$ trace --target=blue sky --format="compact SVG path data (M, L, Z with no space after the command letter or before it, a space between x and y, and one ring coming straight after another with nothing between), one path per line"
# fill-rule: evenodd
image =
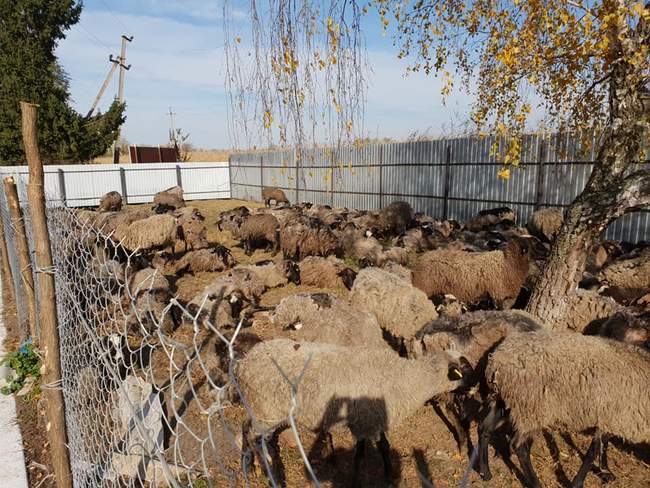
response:
M133 42L127 46L127 63L133 65L126 75L125 96L127 103L127 119L122 133L131 143L157 144L166 142L169 124L168 110L170 106L176 114L176 125L190 134L190 140L195 146L205 148L231 148L228 132L226 92L224 86L224 61L221 11L222 3L210 0L86 0L80 23L74 26L59 46L57 53L70 79L71 94L75 108L82 113L87 112L110 66L108 54L119 55L120 36L124 33L135 36ZM449 130L450 124L467 117L467 96L455 93L442 105L439 80L418 73L404 78L405 63L396 59L396 51L389 38L380 36L379 22L375 16L364 20L369 59L373 72L370 76L365 122L369 136L403 138L414 131L437 135ZM105 110L117 93L117 72L99 105ZM245 20L246 10L242 2L241 18Z

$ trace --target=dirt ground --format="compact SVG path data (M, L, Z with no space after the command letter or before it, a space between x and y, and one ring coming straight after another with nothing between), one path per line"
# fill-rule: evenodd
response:
M504 455L496 455L494 447L489 450L493 479L486 483L473 471L467 473L469 461L466 451L461 454L453 437L441 418L427 404L388 436L391 446L393 464L401 479L391 484L384 480L381 458L376 448L370 448L362 469L362 485L369 487L389 486L410 487L458 487L464 475L468 475L467 486L504 488L521 486L517 458L503 445L496 445ZM545 487L567 487L577 471L590 441L588 436L555 432L537 436L532 452L532 460ZM631 446L615 440L610 446L609 456L610 468L618 479L608 486L614 488L650 486L650 448L646 446ZM237 200L197 201L187 204L199 209L206 218L209 241L229 247L238 263L251 263L271 258L270 254L258 251L248 258L228 231L220 232L215 223L218 213L244 204L254 209L262 204ZM335 433L334 440L336 454L333 462L312 458L317 476L323 487L343 487L348 485L354 456L354 442L349 433ZM313 486L306 474L299 451L289 437L282 436L280 444L286 487ZM185 275L176 282L180 299L187 300L203 289L219 273L202 273L195 276ZM320 290L292 284L286 287L269 290L262 298L262 305L275 305L284 297L299 292L328 291L344 296L345 290ZM266 312L257 315L252 327L244 330L264 340L284 335L282 331L276 330L266 318ZM222 428L216 425L213 431L225 455L222 461L233 470L237 470L239 459ZM224 415L230 428L236 433L245 414L240 406L227 407ZM183 420L200 430L202 421L198 412L191 416L191 407ZM587 477L585 487L592 488L603 486L602 482L594 472ZM250 482L253 487L269 486L264 476L251 474ZM312 451L314 436L306 432L301 434L307 452ZM214 481L225 483L225 479L214 469L210 469Z
M54 478L49 474L54 472L50 459L49 446L45 430L44 414L37 398L30 398L26 396L15 396L17 417L23 442L23 449L27 472L29 487L36 487L49 488L55 486ZM2 311L7 334L4 349L8 351L16 349L19 345L19 325L14 301L9 297L6 285L3 289L3 299L4 307Z

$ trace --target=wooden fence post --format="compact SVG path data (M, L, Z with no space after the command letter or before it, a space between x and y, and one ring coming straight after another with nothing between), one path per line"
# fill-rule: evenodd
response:
M37 312L34 283L30 253L22 210L20 204L16 185L13 177L6 177L3 182L9 210L11 222L11 226L14 231L14 241L19 262L21 280L24 286L27 303L27 313L31 337L35 344L38 344L40 339L37 333Z
M45 199L43 167L38 148L37 117L37 105L21 102L23 141L29 169L28 195L34 236L36 265L42 272L39 278L41 339L41 349L43 353L43 385L59 385L61 380L60 349L58 329L54 274L51 270L53 265L47 222ZM72 488L72 479L67 448L66 430L62 390L57 387L43 388L49 427L48 436L51 449L51 456L57 488Z
M0 211L0 256L2 271L3 284L4 288L7 292L8 297L15 303L15 293L13 275L10 264L4 226L4 217ZM25 337L21 337L21 341L27 338Z

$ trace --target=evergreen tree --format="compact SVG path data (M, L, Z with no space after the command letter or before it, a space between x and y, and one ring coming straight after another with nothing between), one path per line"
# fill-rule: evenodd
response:
M39 141L43 160L47 163L63 162L70 163L87 161L104 153L116 137L118 129L124 121L124 105L115 101L104 115L100 113L89 118L84 117L71 108L68 80L54 53L57 43L65 37L65 32L79 20L83 3L72 0L0 0L0 112L0 164L13 165L25 164L21 135L19 102L23 100L39 104Z

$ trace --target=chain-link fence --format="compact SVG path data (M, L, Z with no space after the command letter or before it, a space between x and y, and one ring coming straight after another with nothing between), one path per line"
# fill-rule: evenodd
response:
M242 321L227 329L211 318L210 308L218 309L227 291L207 297L190 308L173 295L173 284L150 263L155 254L129 250L115 238L116 221L123 212L100 213L63 207L49 198L48 224L53 252L63 390L70 461L75 487L134 486L232 486L250 482L242 468L242 426L253 421L235 383L235 367ZM15 231L2 189L0 208L4 222L9 258L17 294L17 306L21 320L27 328L26 302L15 245ZM35 281L39 275L33 260L33 238L24 181L17 179L25 219ZM259 443L249 446L259 454L272 485L276 485L267 456L267 438L263 434ZM302 445L295 430L297 444Z

